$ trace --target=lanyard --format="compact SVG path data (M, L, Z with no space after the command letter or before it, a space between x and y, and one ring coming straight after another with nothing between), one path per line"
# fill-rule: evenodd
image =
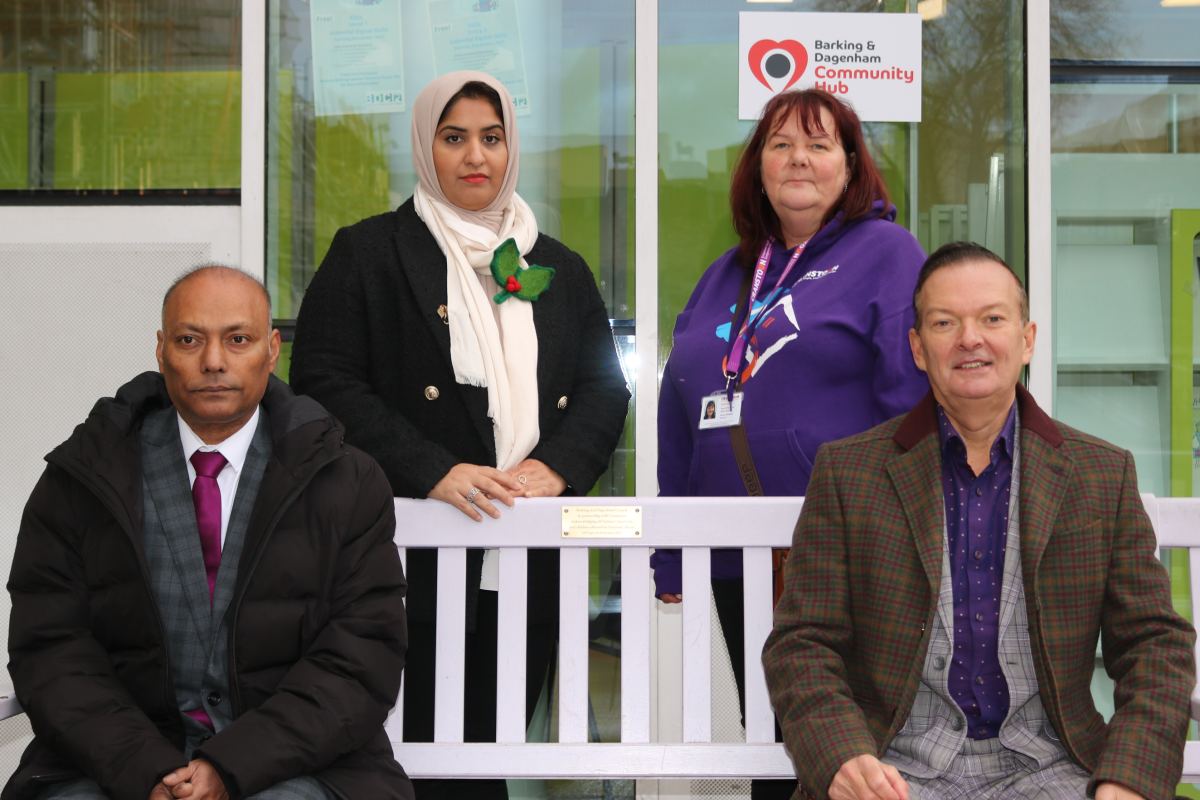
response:
M733 340L725 365L726 388L731 400L736 383L731 389L731 382L738 376L746 344L753 335L766 309L765 303L757 314L753 314L754 304L762 287L775 240L773 236L769 236L757 261L750 290L745 321L738 334ZM797 262L805 246L806 242L796 248L783 272L772 290L772 294L778 290ZM735 308L735 315L741 310Z

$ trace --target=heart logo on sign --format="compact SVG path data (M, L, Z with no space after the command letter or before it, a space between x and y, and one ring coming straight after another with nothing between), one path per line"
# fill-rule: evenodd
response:
M790 77L785 85L778 91L784 91L792 85L803 75L808 63L808 54L803 45L793 40L786 40L779 42L767 39L757 41L750 47L748 60L750 68L755 78L770 90L775 91L769 82L768 77L778 79L788 76L790 67ZM772 51L782 51L769 56L765 56Z

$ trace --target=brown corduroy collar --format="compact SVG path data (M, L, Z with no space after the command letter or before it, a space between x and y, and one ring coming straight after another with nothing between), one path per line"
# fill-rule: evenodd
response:
M922 400L908 413L893 437L894 441L906 450L911 450L928 435L936 434L938 430L936 411L937 404L931 389ZM1037 404L1033 397L1023 385L1017 384L1016 393L1021 428L1037 435L1056 448L1064 442L1064 438L1053 421Z

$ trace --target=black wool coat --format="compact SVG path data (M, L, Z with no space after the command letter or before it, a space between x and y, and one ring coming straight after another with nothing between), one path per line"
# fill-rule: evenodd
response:
M235 800L301 774L312 774L354 800L413 800L412 785L396 762L383 723L398 694L407 641L404 599L406 584L393 540L395 521L391 489L375 461L344 442L342 427L312 399L295 396L285 383L271 377L263 403L269 414L273 449L252 510L229 613L229 683L234 721L196 751L214 765ZM68 440L46 456L49 463L25 507L8 585L12 600L8 668L35 734L1 800L32 800L50 783L87 774L115 800L144 800L164 775L184 765L185 734L172 682L167 641L148 574L142 531L143 506L140 431L146 412L171 405L161 375L146 372L97 404Z
M456 384L451 361L449 327L437 311L447 303L447 261L410 199L393 212L373 217L339 231L306 293L297 322L289 380L297 392L313 396L345 424L348 441L372 455L385 470L396 496L422 498L459 462L496 466L493 426L487 415L487 389ZM556 240L540 235L526 261L556 270L551 285L533 305L538 344L539 442L528 457L542 461L566 480L569 493L585 495L606 468L623 429L630 396L604 306L591 271L581 257ZM557 619L557 552L530 551L529 622L548 622ZM410 620L431 623L435 618L436 580L435 551L410 553L408 610ZM477 597L482 551L472 551L468 564L468 613Z

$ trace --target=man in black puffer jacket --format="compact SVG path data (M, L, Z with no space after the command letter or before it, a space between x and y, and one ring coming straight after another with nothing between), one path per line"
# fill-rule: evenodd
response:
M269 297L258 281L230 268L205 267L180 278L165 299L158 353L161 374L144 373L98 403L69 439L45 457L48 464L25 509L8 587L12 598L9 650L16 693L36 732L1 800L64 798L135 800L254 798L258 800L412 800L412 787L393 755L383 724L397 696L407 641L403 600L406 584L393 540L395 517L389 482L372 458L344 443L343 427L315 401L294 393L271 374L279 352L279 333L270 329Z

